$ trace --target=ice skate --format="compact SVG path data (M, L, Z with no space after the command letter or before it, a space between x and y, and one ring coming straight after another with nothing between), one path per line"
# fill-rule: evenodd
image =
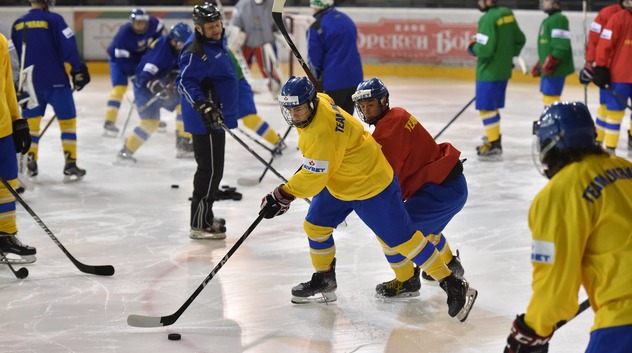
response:
M64 183L69 183L81 181L86 174L86 170L81 168L77 167L75 159L69 158L69 155L66 151L66 162L63 173L64 175Z
M455 255L453 255L452 259L447 265L447 266L458 279L463 278L464 274L464 269L462 266L460 259L460 254L458 250L457 250ZM434 278L433 278L424 271L421 275L424 280L430 281L434 281Z
M160 121L159 124L157 131L157 132L162 133L166 133L167 131L167 126L166 122L162 121Z
M30 178L34 177L38 175L38 166L33 153L30 152L24 155L18 155L18 173L26 176Z
M628 157L632 157L632 130L628 130L628 141L627 145L628 153Z
M455 317L462 322L466 320L472 308L478 293L476 289L469 287L468 282L464 279L459 279L452 274L439 282L440 287L446 292L447 296L448 312L451 317Z
M213 218L213 224L211 227L199 228L191 228L189 237L192 239L213 239L217 240L226 238L226 233L225 220L220 218Z
M103 131L103 136L106 137L117 137L119 133L120 130L116 127L115 123L110 121L106 121L104 124Z
M194 156L194 152L192 142L188 139L183 137L177 136L176 139L176 158L193 158Z
M323 272L315 272L309 282L300 283L300 284L292 288L292 293L293 297L291 301L296 304L317 303L329 303L337 300L335 293L337 286L335 274L335 259L333 260L330 270Z
M376 297L381 298L394 298L415 297L419 296L419 290L421 286L419 277L420 275L420 268L415 267L413 276L409 279L403 282L394 279L388 282L381 283L376 286Z
M123 147L118 153L115 161L114 164L118 166L130 166L134 165L137 161L133 156L133 154L130 150L125 147Z
M478 159L481 161L502 161L502 153L501 138L495 141L489 142L487 138L483 138L483 145L476 147Z
M0 251L4 254L6 259L0 259L0 263L4 264L8 261L12 264L28 264L36 261L36 248L21 243L14 234L11 234L0 232Z

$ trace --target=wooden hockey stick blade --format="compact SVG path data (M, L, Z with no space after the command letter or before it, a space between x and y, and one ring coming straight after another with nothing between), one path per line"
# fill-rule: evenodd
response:
M261 182L257 179L245 178L238 178L237 181L238 185L245 186L254 186L259 184Z

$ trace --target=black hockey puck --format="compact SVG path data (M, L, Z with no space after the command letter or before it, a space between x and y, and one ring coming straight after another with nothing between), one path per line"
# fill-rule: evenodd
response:
M181 339L181 335L178 333L172 333L168 334L168 339L171 340L179 340Z
M171 187L172 188L174 189L179 188L179 185L177 184L172 184Z

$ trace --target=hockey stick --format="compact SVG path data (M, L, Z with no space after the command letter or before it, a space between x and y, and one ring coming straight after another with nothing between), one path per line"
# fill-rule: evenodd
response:
M23 267L16 271L11 264L10 261L3 252L0 251L0 255L3 260L7 262L6 263L15 276L19 279L25 279L28 275L29 274L28 269L27 269Z
M584 0L582 2L583 22L583 31L584 41L583 46L584 44L584 49L586 49L586 45L588 41L587 28L587 2L588 1ZM584 85L584 103L587 107L588 104L587 101L587 86L589 85Z
M153 327L168 326L176 322L178 319L196 298L239 247L252 232L265 216L262 209L257 218L237 241L223 258L219 262L193 293L177 311L171 315L159 317L136 315L129 315L127 319L128 325L136 327Z
M126 98L130 104L130 109L128 113L128 115L125 121L123 128L119 137L124 137L124 135L131 117L132 113L135 108L135 105L132 99L131 101L126 94Z
M264 144L252 136L242 129L241 128L237 128L238 131L247 137L258 145L266 150L272 154L274 153L273 149L264 145Z
M93 266L84 264L75 259L66 249L44 223L28 205L2 176L0 176L0 181L19 202L38 224L49 236L62 251L80 271L85 273L103 276L110 276L114 274L114 267L110 265L103 265Z
M631 110L632 110L632 106L629 105L626 100L613 89L612 88L609 84L605 88L611 95L615 97L615 98L618 102L626 107Z
M437 133L434 137L435 141L455 120L475 101L476 97L473 97L456 115L455 117L450 120L446 126Z
M271 151L272 155L271 159L268 162L262 174L258 179L242 178L238 178L237 182L241 185L247 186L251 186L258 185L262 181L270 166L274 160L276 156L275 157L274 151ZM277 142L277 146L278 144L283 142L288 135L291 130L292 126L289 126L282 138Z
M52 115L54 116L48 121L46 125L42 131L39 135L40 140L41 139L54 120L55 120L57 116L56 115Z
M587 299L580 303L580 304L578 309L575 315L568 320L563 320L557 323L554 327L554 331L557 330L563 326L571 320L579 315L588 308L590 307L590 303L588 299Z
M272 10L272 16L279 29L289 46L292 52L307 75L310 80L314 85L318 92L322 92L322 88L303 59L298 49L295 45L286 29L283 21L282 14L286 0L274 0Z

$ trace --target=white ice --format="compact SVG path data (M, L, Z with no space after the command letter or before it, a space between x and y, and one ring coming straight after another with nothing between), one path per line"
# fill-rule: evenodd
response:
M77 260L92 265L112 264L117 271L111 278L80 273L27 212L18 204L18 224L22 241L38 248L38 262L27 266L31 274L24 280L15 279L6 266L0 266L0 351L13 353L110 352L390 352L415 352L478 353L501 352L513 318L524 311L531 295L530 235L527 224L528 208L535 194L547 181L533 166L531 154L531 126L543 108L537 84L510 82L502 119L504 161L499 163L478 162L474 153L484 131L477 113L472 106L437 139L451 142L463 152L470 195L467 204L444 231L453 249L459 249L469 283L479 290L479 297L466 323L448 317L444 292L434 283L423 283L420 298L387 302L374 298L375 284L394 278L374 235L353 213L348 219L348 227L336 230L338 301L330 305L291 305L290 288L309 279L313 271L302 226L308 204L296 199L287 215L261 222L173 326L157 328L133 328L125 322L129 315L167 316L179 309L257 217L261 198L282 181L269 171L260 186L237 188L244 196L242 201L220 201L215 204L216 215L227 219L228 238L220 241L189 240L189 205L195 161L175 159L174 115L163 111L168 133L156 133L135 153L139 163L132 167L119 167L112 164L124 140L101 137L106 101L110 87L107 77L96 77L84 91L75 93L78 111L78 165L88 171L82 183L62 184L63 159L57 122L40 141L39 175L33 189L22 197ZM391 93L391 106L405 106L434 136L474 95L474 82L383 77ZM588 310L559 330L552 340L550 352L582 352L587 343L594 314ZM228 135L224 185L236 186L239 177L258 178L264 167ZM289 147L272 165L287 179L302 162L294 130L287 139ZM256 95L259 112L280 134L288 128L269 92ZM584 92L581 86L567 85L563 99L584 101ZM597 106L597 89L591 88L587 94L593 113ZM121 128L130 108L124 101L117 124ZM261 156L268 159L270 154L238 133ZM167 341L167 333L181 333L181 341ZM624 132L618 153L626 155ZM134 112L128 133L139 120ZM54 113L49 108L42 126ZM622 130L626 132L630 120L626 117Z

